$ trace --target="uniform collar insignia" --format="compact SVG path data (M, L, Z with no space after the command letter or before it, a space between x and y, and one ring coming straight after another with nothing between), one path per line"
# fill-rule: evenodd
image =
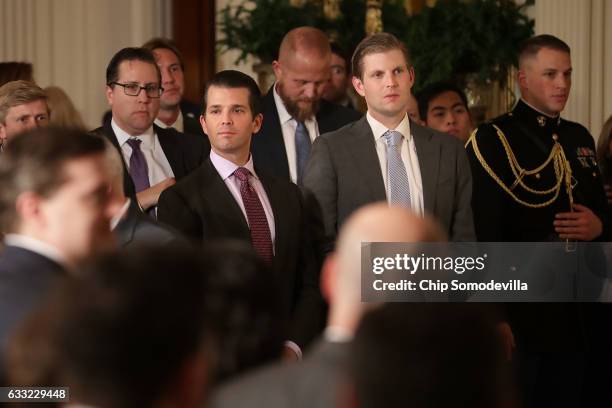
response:
M538 115L536 118L538 123L540 127L544 127L546 124L546 117L541 115Z

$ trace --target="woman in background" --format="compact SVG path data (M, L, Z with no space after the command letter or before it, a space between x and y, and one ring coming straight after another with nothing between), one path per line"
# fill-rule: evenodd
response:
M68 96L60 87L51 86L44 89L44 90L48 97L47 102L51 113L50 118L50 124L56 126L76 128L83 130L87 130L83 120L81 116Z

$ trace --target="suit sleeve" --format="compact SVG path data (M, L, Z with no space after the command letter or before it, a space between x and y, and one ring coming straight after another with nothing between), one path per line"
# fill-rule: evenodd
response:
M472 189L473 187L470 166L467 155L464 148L461 144L456 144L456 159L457 171L455 200L454 207L450 238L453 241L476 241L471 200L472 202Z
M314 142L309 160L306 167L304 179L304 186L314 199L309 200L308 204L311 208L308 210L311 215L321 218L325 238L323 248L326 252L330 250L333 245L337 232L337 220L338 194L337 177L334 164L333 164L328 141L323 137L319 137Z
M201 240L202 238L201 222L195 213L191 209L186 201L176 188L171 187L163 191L158 202L157 213L158 221L171 227L190 239Z
M300 258L298 262L298 286L299 284L298 296L290 328L290 339L298 344L303 349L323 330L325 313L324 306L324 302L321 295L319 285L320 278L319 274L321 267L321 258L316 254L317 250L317 240L313 238L313 231L308 224L307 211L304 205L303 201L300 196L300 204L302 208L301 233Z

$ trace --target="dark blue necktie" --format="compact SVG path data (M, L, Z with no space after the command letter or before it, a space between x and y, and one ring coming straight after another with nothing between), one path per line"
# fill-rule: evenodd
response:
M303 122L296 121L297 125L295 135L296 154L297 174L297 184L301 185L302 184L305 167L308 159L311 147L311 141L308 132L307 128Z

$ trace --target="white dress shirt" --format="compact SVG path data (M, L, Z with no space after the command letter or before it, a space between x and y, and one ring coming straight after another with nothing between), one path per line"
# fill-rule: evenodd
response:
M210 159L213 165L223 180L228 189L238 204L248 224L248 218L240 190L240 180L233 174L238 167L243 167L249 170L251 174L249 181L251 185L256 192L263 207L270 231L273 249L275 245L275 226L273 212L265 190L254 169L252 155L244 166L239 166L215 153L212 149L210 155Z
M66 259L62 253L55 247L47 243L25 235L8 233L4 238L5 245L8 245L25 249L43 256L61 265L66 265Z
M142 141L140 146L146 160L148 168L148 175L150 187L170 177L175 177L169 162L164 153L157 135L155 134L152 126L142 134L134 136L130 135L119 127L113 119L111 125L122 151L122 154L128 169L129 168L132 149L127 142L131 137Z
M295 141L295 134L297 126L297 122L288 112L280 96L277 92L275 83L273 87L273 94L279 118L289 166L289 170L291 181L295 183L297 182L297 163ZM304 122L310 136L311 142L314 142L315 138L319 136L319 132L318 125L315 118L313 117Z
M175 122L170 125L168 125L162 121L158 118L155 119L154 123L161 128L168 128L172 127L173 128L179 132L184 133L184 121L183 116L181 111L179 109L179 113Z
M386 140L382 135L389 130L395 130L403 135L400 151L402 160L406 168L409 183L411 204L411 208L417 215L424 215L423 204L423 191L421 173L414 139L411 133L409 120L407 114L395 129L389 129L371 116L368 111L366 117L374 135L376 150L378 156L386 192L389 198L389 194L387 176L387 147Z

